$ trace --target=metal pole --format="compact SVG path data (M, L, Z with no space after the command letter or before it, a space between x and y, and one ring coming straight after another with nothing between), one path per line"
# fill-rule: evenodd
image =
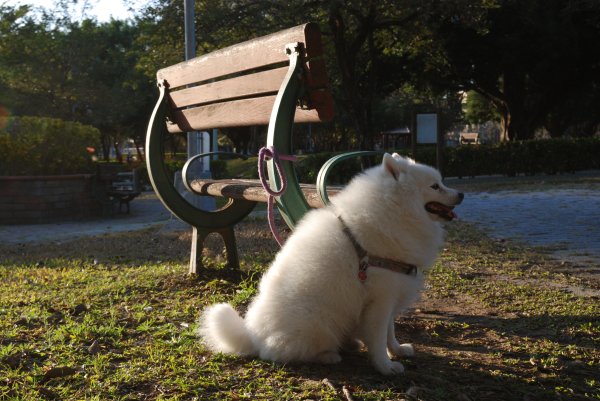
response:
M196 55L195 24L195 0L184 0L184 24L185 46L185 60L193 59ZM206 235L206 232L199 233L198 228L193 225L192 240L192 244L189 269L189 274L196 274L201 261L198 261L198 249L200 246L200 254L203 240ZM188 159L195 155L209 151L211 149L204 149L201 134L196 131L187 133L187 151ZM215 210L215 199L194 195L182 189L186 193L185 197L187 201L204 210ZM210 179L210 168L205 172L203 168L199 167L195 175L199 176L207 174Z
M196 46L195 39L195 26L194 21L195 15L194 4L194 0L184 0L184 18L185 40L185 59L188 60L196 56L195 48Z
M193 59L196 55L195 28L195 13L194 6L195 0L184 0L184 24L185 46L185 60ZM188 132L187 137L187 154L189 158L197 154L198 146L198 132Z
M443 152L445 144L444 137L440 122L440 113L438 109L436 112L436 167L444 177L443 170Z

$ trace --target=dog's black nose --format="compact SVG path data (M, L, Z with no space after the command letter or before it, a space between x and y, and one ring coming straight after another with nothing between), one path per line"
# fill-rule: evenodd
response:
M464 193L458 193L459 203L461 203L463 201L464 197Z

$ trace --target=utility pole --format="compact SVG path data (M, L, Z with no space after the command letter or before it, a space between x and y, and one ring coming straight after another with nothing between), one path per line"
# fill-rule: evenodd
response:
M195 18L195 0L184 0L184 34L185 60L189 60L196 57ZM198 154L209 152L211 147L209 133L193 131L187 133L187 155L188 159ZM215 205L214 198L194 194L186 190L181 180L181 174L179 171L175 179L181 195L190 203L195 206L204 210L215 210ZM205 158L192 164L188 171L189 177L206 178L211 178L210 167L210 160Z
M184 0L184 25L185 47L185 60L190 60L196 56L195 23L195 0ZM187 156L189 158L197 154L201 146L200 137L199 139L200 133L193 131L195 132L188 132L187 137Z
M195 24L195 0L184 0L184 20L185 42L185 59L190 60L196 56ZM187 153L188 159L197 154L209 152L211 147L209 133L193 131L187 133ZM201 256L201 243L200 238L206 235L206 232L199 232L199 228L192 226L192 247L189 268L189 274L197 274L198 266L198 256ZM180 191L187 201L198 208L208 211L217 209L214 197L200 196L192 193L181 187ZM210 167L210 160L202 160L201 163L196 162L189 173L194 176L204 178L211 178Z

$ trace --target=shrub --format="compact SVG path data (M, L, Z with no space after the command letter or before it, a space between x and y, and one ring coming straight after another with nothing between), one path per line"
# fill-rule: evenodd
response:
M301 159L295 166L295 170L298 177L298 181L304 183L315 183L319 172L325 162L339 153L319 153L315 154L311 154ZM347 183L353 176L362 170L364 164L368 165L374 161L369 158L362 159L360 158L352 158L341 162L335 166L333 168L328 176L328 184L339 185Z
M570 173L583 170L600 168L600 137L587 137L585 138L561 138L500 143L492 145L464 146L444 149L442 172L446 176L464 177L486 175L504 175L513 176L519 174L533 175L542 173L549 174ZM300 182L314 183L321 166L336 153L320 153L310 155L301 160L296 166L296 171ZM341 163L334 168L328 179L330 184L347 182L349 178L361 169L360 159L352 159ZM417 148L414 156L406 149L397 152L403 155L412 157L419 162L433 166L436 166L436 146L422 146Z
M96 128L78 123L49 118L33 117L12 117L10 118L0 118L0 175L52 175L90 173L94 171L94 164L87 148L97 149L99 145L100 133Z
M215 160L211 160L210 163L210 168L213 180L214 179L219 179L226 178L228 177L227 162L226 160L221 159L217 159Z
M445 149L443 171L445 176L459 176L457 177L498 174L512 176L519 174L525 174L530 175L542 173L550 174L567 173L583 170L600 168L600 138L596 137L586 138L558 138L542 140L533 140L503 143L492 145L466 146ZM420 160L417 152L417 160Z

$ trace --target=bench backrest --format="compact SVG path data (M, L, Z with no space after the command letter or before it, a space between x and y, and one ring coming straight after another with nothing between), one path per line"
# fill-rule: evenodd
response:
M97 163L96 168L96 175L99 180L106 182L114 181L119 173L127 171L125 167L122 163L118 162L104 162L100 163Z
M318 122L331 120L333 113L333 101L327 89L328 81L323 56L320 31L317 24L309 23L238 44L159 70L157 74L158 81L168 86L171 108L167 130L174 133L215 128L258 125L268 125L276 95L288 70L289 58L285 51L286 45L299 42L303 44L304 75L301 80L306 91L301 105L296 109L295 122Z

